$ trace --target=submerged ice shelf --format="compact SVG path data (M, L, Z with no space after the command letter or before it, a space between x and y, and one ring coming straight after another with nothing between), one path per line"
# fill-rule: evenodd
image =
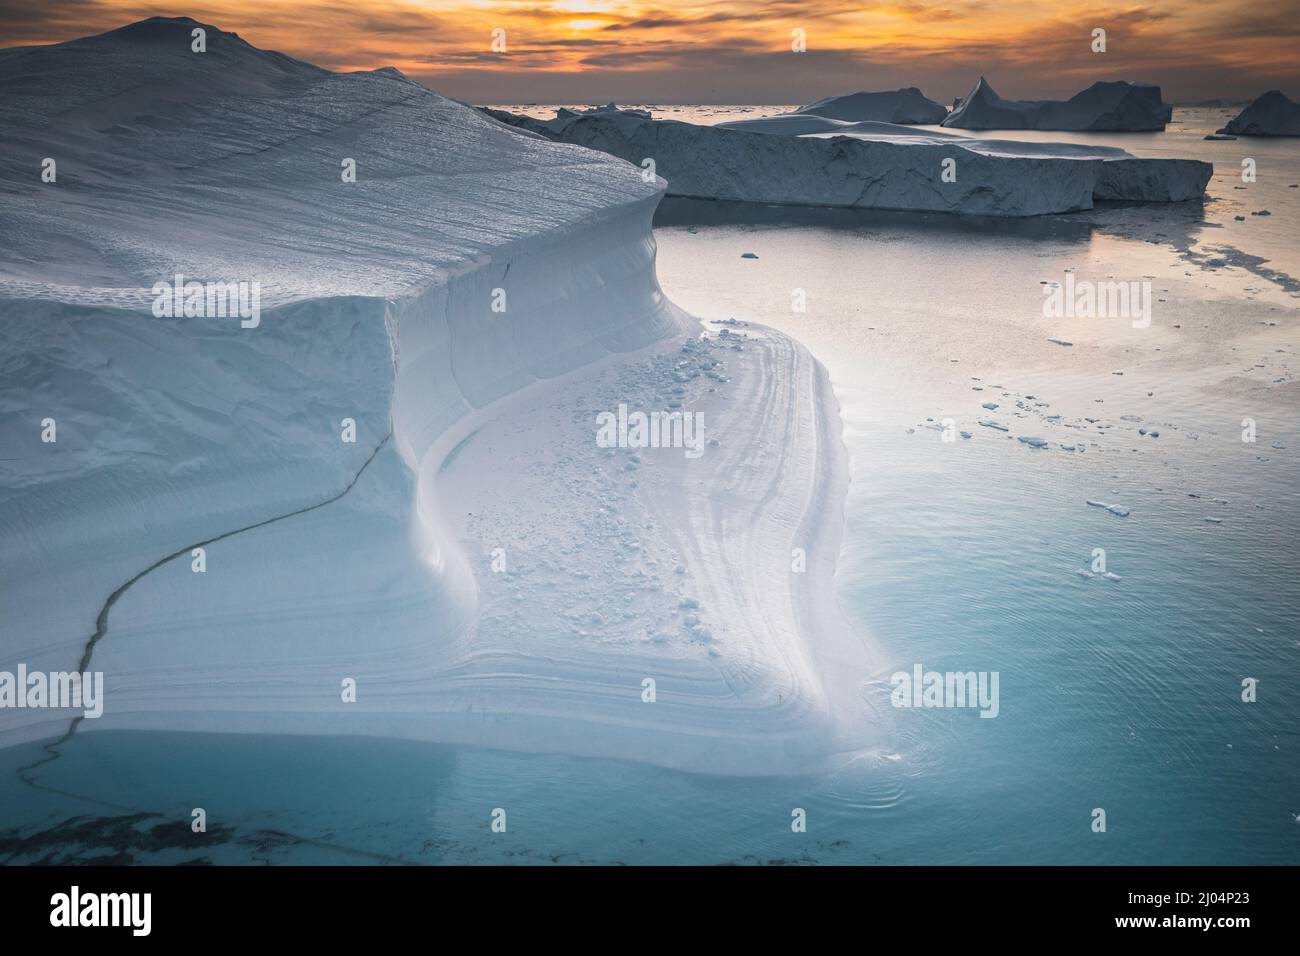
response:
M655 172L667 179L668 194L695 198L779 204L943 212L995 216L1027 216L1091 209L1095 200L1174 202L1201 198L1212 172L1211 164L1195 160L1138 158L1114 147L990 140L875 121L847 122L829 117L789 114L710 127L650 119L642 113L606 109L542 120L491 109L484 111L502 121L559 142L582 145L642 165L653 160Z
M868 639L840 613L832 586L847 478L836 405L823 369L795 342L771 330L730 328L706 335L659 291L650 221L665 185L617 158L512 130L387 70L340 75L250 46L236 36L189 20L156 18L74 43L0 51L0 118L10 147L0 159L0 219L12 241L0 253L0 439L13 453L0 463L0 666L105 672L105 716L80 722L76 732L123 728L381 735L634 759L707 772L788 773L873 744L884 720L861 691L876 667ZM596 416L621 404L702 413L709 442L697 460L673 448L609 451L596 444ZM180 276L197 283L257 283L259 318L154 315L155 286ZM69 712L0 710L0 746L64 734ZM206 53L191 52L193 30L206 30ZM57 440L41 441L43 420L56 422ZM805 553L806 571L790 573L794 550ZM339 692L344 679L355 680L355 703Z

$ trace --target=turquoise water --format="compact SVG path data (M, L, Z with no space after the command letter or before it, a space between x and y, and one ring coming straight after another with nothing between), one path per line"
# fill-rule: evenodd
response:
M825 776L784 779L710 778L622 762L524 755L384 740L108 732L80 734L33 776L53 793L24 786L12 771L37 759L36 744L0 752L0 854L12 861L556 863L1274 863L1300 863L1300 509L1296 299L1283 282L1241 265L1207 265L1197 250L1224 242L1221 222L1237 201L1226 178L1206 209L1110 210L1019 224L701 208L666 208L658 230L661 280L669 297L702 318L755 320L795 334L827 366L841 403L852 473L840 574L840 596L889 667L1000 672L1000 716L985 721L972 710L898 710L889 745ZM1151 277L1157 301L1150 330L1110 320L1044 320L1040 283L1060 280L1068 268L1082 279ZM1257 247L1241 223L1236 248L1300 273L1264 252L1296 221L1275 214ZM1287 211L1286 176L1267 181L1252 201ZM1077 577L1100 547L1120 582ZM196 847L187 829L193 807L208 811L208 839ZM1269 144L1285 168L1300 171L1300 146ZM947 417L972 436L949 443L931 426ZM1088 498L1123 503L1127 519L1085 505ZM1050 438L1051 448L1036 451L1013 439L1027 433ZM790 831L793 807L807 810L807 833ZM977 424L982 416L1007 421L1013 437ZM1258 680L1258 701L1241 701L1242 679ZM1258 441L1241 441L1242 418L1257 421ZM492 809L506 810L506 833L491 832ZM1091 832L1093 808L1106 810L1106 833ZM805 290L807 311L792 310L792 289Z

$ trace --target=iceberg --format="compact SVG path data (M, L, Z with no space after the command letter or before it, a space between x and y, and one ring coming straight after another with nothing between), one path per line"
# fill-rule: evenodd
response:
M914 86L893 91L875 92L859 92L826 98L800 108L792 115L813 115L851 122L872 121L909 125L940 124L946 117L949 111L940 104L927 98Z
M944 127L984 130L999 129L1022 130L1093 131L1163 131L1172 117L1172 107L1162 101L1160 87L1151 84L1120 81L1096 83L1066 101L1014 101L1001 98L984 77L980 77L975 86L942 122Z
M1237 136L1300 136L1300 104L1291 100L1279 90L1271 90L1258 97L1224 127L1216 132L1220 135Z
M854 123L795 114L712 127L651 119L627 112L605 111L540 120L491 109L483 111L499 121L555 140L605 152L649 169L666 179L669 196L776 204L942 212L992 216L1028 216L1091 209L1095 199L1172 202L1201 198L1212 173L1211 164L1194 160L1137 158L1117 147L991 140L874 121Z
M712 128L791 136L800 136L815 133L843 133L854 130L856 124L848 121L815 115L799 113L789 113L768 117L763 117L729 121L717 124Z
M793 339L755 325L708 334L661 292L650 221L666 184L617 158L509 128L390 69L340 74L249 45L235 34L186 18L156 18L65 44L0 50L0 123L7 143L0 160L0 444L0 659L35 671L103 673L102 717L82 722L58 710L0 708L0 746L53 738L112 729L384 736L627 759L707 773L794 774L875 745L888 721L861 691L878 667L873 643L840 609L833 585L848 477L838 411L825 370ZM602 448L597 417L627 408L665 415L666 445ZM686 417L703 427L684 448L671 439Z

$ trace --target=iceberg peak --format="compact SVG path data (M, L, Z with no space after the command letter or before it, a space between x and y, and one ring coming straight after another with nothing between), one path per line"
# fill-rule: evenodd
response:
M1300 104L1291 100L1279 90L1274 89L1260 95L1222 129L1218 130L1218 134L1249 136L1300 136Z

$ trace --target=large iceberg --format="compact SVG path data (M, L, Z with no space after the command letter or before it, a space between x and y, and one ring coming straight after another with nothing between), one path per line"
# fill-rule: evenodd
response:
M1168 202L1201 198L1213 166L1196 160L1137 158L1115 147L984 139L879 122L854 123L795 114L732 124L732 128L707 127L613 111L567 115L545 121L489 109L490 116L561 142L577 144L618 156L666 178L668 194L687 197L781 204L945 212L997 216L1026 216L1091 209L1095 199Z
M1223 128L1218 130L1219 134L1246 136L1300 136L1300 105L1290 99L1279 90L1272 90L1259 96Z
M946 127L979 130L1004 129L1015 130L1098 131L1163 131L1172 117L1172 107L1162 101L1160 86L1122 81L1098 82L1065 101L1016 101L1001 98L983 76L941 124Z
M949 112L940 104L927 98L918 88L909 87L894 91L860 92L826 98L800 108L795 114L814 115L853 122L864 121L875 121L907 125L940 124Z
M0 707L0 746L111 728L380 735L632 759L709 773L787 773L872 745L884 720L861 690L878 671L870 642L839 610L833 584L848 476L837 410L824 369L792 339L757 327L708 333L665 298L657 283L651 219L665 183L614 157L514 130L389 70L338 74L268 51L195 20L155 18L74 43L0 50L0 235L0 620L0 671L104 673L103 717L40 707ZM602 416L626 425L649 412L664 416L666 440L650 445L624 428L602 443ZM794 548L806 553L806 573L789 573Z

